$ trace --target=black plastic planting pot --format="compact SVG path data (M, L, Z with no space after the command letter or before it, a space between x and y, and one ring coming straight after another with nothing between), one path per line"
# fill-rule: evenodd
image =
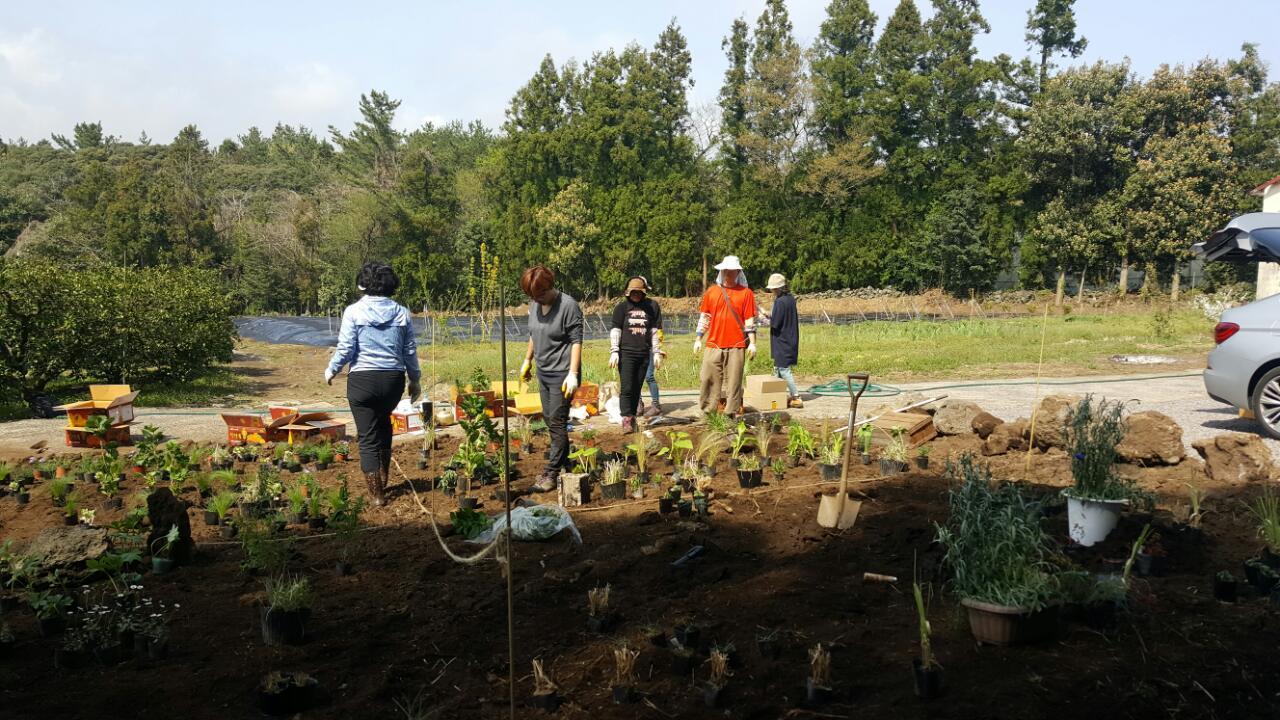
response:
M283 687L272 692L263 687L258 687L258 706L266 714L279 717L296 715L310 708L316 704L319 698L319 688L318 681L308 677L300 684L291 680Z
M757 647L762 658L769 660L777 660L781 653L781 646L779 642L776 638L757 638Z
M724 704L725 687L709 683L703 687L703 697L705 706L709 708L719 708Z
M917 457L915 461L918 469L927 469L929 466L929 457Z
M478 505L478 498L474 497L463 497L459 499L458 504L460 509L476 509Z
M823 481L835 481L840 479L842 467L841 465L829 465L824 463L820 464L821 472L821 477Z
M863 465L870 465L873 459L871 453L861 453L860 458Z
M943 671L940 667L925 668L919 659L913 659L912 663L915 691L916 695L924 700L931 700L941 695L943 682Z
M308 527L313 530L323 530L327 525L327 519L321 515L317 517L310 517L308 520Z
M619 482L611 484L601 484L602 497L606 500L621 500L625 499L627 486L625 482Z
M559 707L561 703L561 698L554 692L549 693L532 695L530 699L530 705L535 708L548 712L555 712Z
M1238 594L1238 580L1234 579L1226 580L1214 577L1214 598L1223 602L1235 602Z
M761 484L763 475L763 470L737 470L737 477L741 488L752 488L757 487Z
M202 513L204 522L206 526L216 526L220 524L219 518L216 512L207 510Z
M634 687L627 685L621 686L612 686L612 693L613 701L617 704L630 704L636 702L637 698L637 694Z
M677 500L668 496L659 497L659 512L663 514L668 514L676 510Z
M606 633L612 630L616 626L618 618L617 613L607 613L599 616L589 616L587 620L588 629L593 632L600 633Z
M825 704L830 701L832 694L832 688L822 686L814 682L812 678L806 679L806 704L811 707L820 706Z
M680 501L677 507L679 516L685 518L691 517L692 515L693 506L692 501Z
M237 534L237 529L234 525L228 524L222 524L220 527L220 536L226 540L232 540Z
M696 650L701 638L701 628L693 625L677 627L675 633L676 638L680 645L691 650Z
M676 650L671 653L671 663L670 667L671 671L674 675L685 677L689 676L697 664L697 659L691 650Z
M279 645L283 644L296 645L301 644L305 636L306 623L310 613L307 609L288 611L263 607L260 612L262 634L264 642L268 645Z

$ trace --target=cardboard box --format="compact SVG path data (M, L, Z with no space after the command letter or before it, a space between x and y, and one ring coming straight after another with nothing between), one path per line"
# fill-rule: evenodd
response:
M130 422L110 426L107 431L105 437L101 439L92 432L82 427L69 427L65 429L65 441L67 446L79 448L102 448L111 443L115 443L120 446L128 446L132 445L130 429Z
M59 406L55 410L66 411L68 418L68 428L84 428L89 417L97 415L109 416L112 425L126 424L132 422L135 417L133 403L140 392L130 390L130 385L89 385L91 400Z
M264 444L270 442L295 442L318 436L327 436L335 440L345 439L346 435L346 422L334 419L328 412L300 414L295 411L286 414L276 413L277 408L271 408L266 415L258 413L224 413L220 415L227 426L227 441L229 445L236 446L246 444Z
M744 405L760 412L786 410L789 397L784 384L784 390L780 393L774 392L759 394L754 394L749 391L745 392L743 398Z
M785 381L770 375L751 375L746 377L745 388L745 394L759 396L780 393L786 394L789 391Z
M392 427L393 435L399 435L408 433L421 431L425 428L421 414L419 411L407 412L393 411L391 415Z
M588 382L584 382L576 389L571 402L571 406L594 405L598 405L600 388L598 384Z

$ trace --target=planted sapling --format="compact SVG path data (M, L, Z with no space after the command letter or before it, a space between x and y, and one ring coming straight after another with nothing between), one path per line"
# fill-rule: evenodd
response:
M559 705L559 700L556 694L557 686L545 671L541 659L534 659L532 663L534 687L532 702L534 706L547 711L554 711Z
M607 632L612 628L617 617L610 609L611 584L607 584L603 587L596 587L588 591L588 607L589 611L588 628L595 632Z
M739 459L742 451L750 441L747 427L744 421L739 420L734 433L730 439L731 458L735 460Z
M924 595L920 584L917 580L913 585L913 594L917 615L920 639L920 657L913 660L913 672L917 695L925 699L936 697L941 687L941 670L938 666L932 650L931 637L931 625L928 619Z
M756 451L763 459L769 457L769 449L771 438L771 433L770 424L762 419L755 425L754 439L754 443Z
M812 705L822 704L829 700L831 693L831 661L830 652L819 643L809 651L809 669L806 689L808 702Z
M614 650L615 666L615 674L612 689L614 703L630 703L635 701L635 692L634 688L636 681L635 664L640 652L631 649L624 644Z
M710 652L708 661L709 671L708 683L704 691L704 701L707 707L719 707L722 701L722 693L728 682L728 678L733 674L729 669L729 656L721 647L713 647Z

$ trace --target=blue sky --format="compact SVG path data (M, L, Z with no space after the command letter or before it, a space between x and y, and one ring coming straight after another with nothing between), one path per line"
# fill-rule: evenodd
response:
M689 40L694 69L693 106L713 102L726 64L719 45L734 18L743 16L753 25L764 0L634 0L623 4L580 0L437 2L181 2L11 2L0 5L0 138L44 138L51 132L68 133L77 120L100 120L107 132L133 140L143 130L157 140L169 140L183 124L196 123L214 143L256 125L268 130L278 121L324 130L330 123L346 129L355 118L358 94L376 87L403 101L398 124L411 128L428 120L479 119L492 126L499 124L510 97L532 75L543 55L550 52L558 63L633 41L650 46L669 20L676 17ZM1280 22L1273 5L1255 0L1078 0L1076 17L1090 47L1080 61L1131 59L1134 69L1144 75L1162 63L1188 63L1207 56L1235 57L1242 42L1258 42L1263 57L1280 75ZM981 5L993 31L978 41L983 54L1025 55L1024 26L1031 0L989 0ZM828 0L791 0L788 4L798 37L807 45L817 33ZM870 0L883 25L898 0ZM928 0L916 0L923 14L930 13Z

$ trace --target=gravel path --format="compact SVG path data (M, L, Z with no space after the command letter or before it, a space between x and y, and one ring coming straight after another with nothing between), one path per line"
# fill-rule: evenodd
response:
M1254 422L1239 418L1235 410L1207 398L1199 373L1159 373L1134 375L1044 378L1038 395L1094 393L1112 399L1130 400L1132 410L1155 410L1170 416L1182 426L1189 454L1191 441L1229 431L1257 433ZM1030 416L1037 393L1034 379L1005 380L903 384L898 386L903 392L918 392L928 397L941 395L974 402L1004 420ZM217 442L225 439L225 427L216 408L139 410L136 428L148 423L161 427L168 436L202 442ZM63 449L62 419L48 420L24 420L0 424L0 451L9 454L21 453L42 440L52 451ZM846 417L849 404L845 397L815 397L806 401L806 407L792 414L811 419ZM663 405L674 417L694 417L696 398L692 391L672 393ZM878 406L897 402L896 398L863 397L860 415ZM1280 458L1280 442L1268 440L1267 444Z

